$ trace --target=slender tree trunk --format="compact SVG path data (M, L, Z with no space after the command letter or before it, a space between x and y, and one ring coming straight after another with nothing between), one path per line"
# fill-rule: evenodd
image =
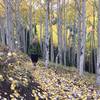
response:
M0 16L0 42L2 42L2 36L1 38L2 30L2 21Z
M81 49L80 62L80 75L84 74L83 73L84 65L85 51L86 37L86 0L82 0L82 31L81 44Z
M93 59L92 61L93 57L93 51L92 53L93 49L93 40L94 42L93 37L93 32L91 30L90 35L90 50L91 48L90 52L91 50L90 55L90 72L94 73L93 72Z
M54 62L54 54L53 41L53 37L52 24L52 0L51 3L51 11L50 24L50 29L51 39L50 37L51 41L51 56L50 59L51 57L51 62Z
M1 43L5 45L6 45L5 40L5 29L4 22L4 18L0 17L0 33L1 37L0 35Z
M6 36L5 38L6 34L5 36L6 32L5 34L5 28L3 26L1 29L1 36L2 44L6 45L6 40L5 42Z
M43 52L43 37L42 39L43 34L41 33L43 33L42 29L43 31L42 25L43 27L42 22L42 16L40 16L40 44L41 52ZM42 54L42 56L43 56L43 55Z
M43 23L43 45L42 43L43 47L43 59L45 62L45 54L46 50L45 41L45 23Z
M67 50L65 49L67 49L66 45L67 47L66 41L67 43L66 38L67 38L66 35L66 16L65 15L66 11L65 4L65 0L63 0L64 6L63 5L64 9L63 7L64 11L64 20L63 18L64 26L64 36L63 34L64 42L64 64L66 67L66 54Z
M73 63L73 59L72 55L73 47L72 49L73 45L73 26L71 21L70 24L70 37L69 42L70 46L69 51L69 56L70 60L69 58L70 63L71 67Z
M23 52L26 53L26 43L25 40L26 42L25 37L25 30L24 25L22 31L22 35L23 47Z
M2 42L1 31L1 25L0 28L0 44Z
M94 0L93 11L93 51L92 49L93 55L93 57L94 67L96 71L96 59L95 55L96 55L95 50L96 46L95 48L95 28L96 30L95 26L96 22L95 17L96 17L95 14L96 8L95 10L95 5L96 1Z
M75 65L75 59L76 47L76 39L75 41L76 37L76 18L75 18L73 31L73 42L72 51L73 63L74 67Z
M29 31L30 43L29 44L33 43L32 42L33 37L32 32L32 0L29 0L29 5L30 3L29 10Z
M78 30L77 33L78 31L78 39L77 52L77 68L79 71L80 67L79 69L80 65L79 67L80 61L80 54L81 42L81 21L80 8L80 0L77 0L77 4L78 16L78 22L77 26Z
M12 51L14 48L14 43L13 30L13 14L11 6L11 2L14 2L11 0L4 0L5 5L6 9L5 7L6 19L6 36L7 44L10 48Z
M100 0L97 1L99 2L98 5L99 8L98 13L98 42L97 55L97 64L96 77L96 84L100 86Z
M60 0L58 0L57 4L57 8L58 12L57 10L58 18L58 30L57 28L58 32L58 47L59 61L61 65L62 63L62 27L61 23L62 25L61 21L62 23L61 13Z
M45 43L46 49L45 47L46 51L45 62L45 66L48 67L49 61L49 0L46 0L46 21L45 30L46 34L45 32L46 36L45 39Z
M20 30L21 32L20 25L21 27L21 22L20 18L21 20L20 15L19 8L20 4L20 0L16 0L16 10L15 14L17 15L15 15L16 21L16 34L17 42L16 46L17 44L17 49L21 49L21 42L20 44L21 40L20 42L21 33Z

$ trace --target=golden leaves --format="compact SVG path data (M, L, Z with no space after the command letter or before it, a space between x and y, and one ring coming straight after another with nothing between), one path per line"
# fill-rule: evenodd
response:
M84 76L80 77L77 70L74 68L64 68L61 66L57 68L54 68L55 65L50 66L49 68L45 68L43 64L41 62L38 66L37 65L35 70L32 70L32 64L28 58L29 57L27 57L21 53L17 52L8 52L8 54L6 55L4 60L6 61L6 59L14 57L15 59L15 61L13 62L9 62L7 65L8 69L6 71L6 75L7 81L10 81L11 85L9 85L9 87L12 92L10 95L11 100L16 100L16 98L21 97L21 93L25 91L25 92L22 97L24 98L28 95L29 95L35 98L35 100L38 100L44 98L47 100L48 100L49 97L52 100L58 100L56 99L65 100L77 100L81 99L84 100L88 98L93 98L94 100L98 100L99 96L100 98L100 94L98 91L97 93L97 88L95 86L95 75L90 74L86 73L85 74ZM4 81L5 77L4 76L0 74L0 80ZM35 85L38 84L39 84L39 86ZM7 55L9 57L6 57ZM31 93L26 93L29 92ZM4 82L0 82L2 83Z
M17 82L16 80L12 80L11 89L11 90L15 90Z
M95 77L96 76L85 73L85 76L80 77L76 69L75 68L69 69L71 68L65 70L65 69L61 71L62 70L56 69L56 70L60 70L58 71L56 71L57 73L56 75L55 70L55 69L56 68L49 68L49 69L42 67L38 67L33 73L33 75L38 82L42 84L41 85L42 89L46 91L47 95L52 99L50 100L56 100L56 98L58 98L62 100L66 100L64 99L70 100L70 99L74 100L83 99L81 100L85 99L84 100L88 98L88 94L90 93L91 94L90 98L94 98L98 97L95 87L94 88L95 82ZM93 88L93 92L89 91L88 92L89 88Z
M0 75L0 81L3 81L4 79L2 75Z

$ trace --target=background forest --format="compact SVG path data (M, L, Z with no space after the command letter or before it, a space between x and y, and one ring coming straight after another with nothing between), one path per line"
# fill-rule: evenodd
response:
M43 43L45 46L45 20L46 16L45 15L46 11L46 7L45 2L44 0L26 0L10 1L8 2L10 3L6 4L1 0L0 5L0 32L1 30L0 40L5 44L7 44L7 36L5 32L7 26L5 20L8 20L9 20L10 27L8 28L12 29L12 39L8 38L10 42L8 42L10 46L15 44L20 46L18 47L23 50L21 51L27 52L28 45L31 43L32 36L33 34L37 34L41 45L41 50L45 53L45 49L45 47L43 47ZM81 21L79 24L79 16L81 16L81 3L83 3L76 0L75 1L67 0L63 0L59 1L55 0L51 1L51 0L49 2L49 10L48 14L49 20L48 18L49 23L48 27L49 32L49 36L50 48L49 47L50 53L49 58L54 62L56 62L58 58L57 51L58 51L57 46L59 49L58 45L61 45L62 51L61 49L62 55L65 55L66 57L63 56L63 62L60 63L63 63L65 65L71 65L69 66L77 65L77 50L78 44L80 40L78 42L78 36L79 36L78 32L80 31L81 32L83 30L79 29ZM86 24L86 43L85 62L85 69L90 72L95 72L96 62L96 57L97 51L96 53L97 43L97 28L98 12L97 14L98 8L97 1L95 0L87 0L86 3L86 20L85 18ZM9 7L9 11L8 12L6 16L5 14L7 7ZM57 6L60 6L60 11L58 11L57 12ZM15 41L14 44L12 44L10 40ZM58 30L58 22L59 23L61 24L59 24L60 29ZM61 22L59 22L57 21L61 18ZM45 54L42 56L45 60ZM60 2L60 5L57 4L57 2ZM58 36L58 31L61 33ZM61 39L58 38L59 36L60 35ZM7 19L6 18L8 16L10 17ZM61 14L59 16L58 12ZM29 35L27 34L32 33ZM57 43L60 42L62 43Z

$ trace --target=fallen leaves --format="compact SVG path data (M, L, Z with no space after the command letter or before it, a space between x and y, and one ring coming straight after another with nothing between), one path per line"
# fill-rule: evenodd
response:
M83 99L81 100L90 99L88 98L95 100L99 100L100 98L100 93L98 96L97 91L95 84L95 75L90 74L86 73L85 74L84 76L80 77L77 70L74 68L69 69L71 68L66 69L68 68L63 69L59 68L57 69L51 67L51 68L49 67L48 69L42 66L43 67L39 67L39 65L34 72L33 70L33 76L34 76L36 81L38 81L38 83L41 83L41 88L46 91L46 94L47 92L49 98L52 100L56 100L57 98L61 100L76 100ZM60 71L59 69L61 69L61 73ZM64 70L64 74L63 72ZM56 70L56 73L55 71Z
M58 65L60 67L55 67L55 64L49 64L49 68L45 68L43 62L39 62L35 70L32 69L32 65L31 61L28 56L18 51L16 52L14 51L12 52L7 49L4 49L4 51L0 48L1 52L3 52L1 55L0 58L0 68L2 69L0 75L0 100L42 100L99 100L100 98L100 88L97 88L95 85L95 75L87 73L80 77L78 72L75 68L71 67L72 68L66 68L62 66ZM4 62L6 61L7 63Z
M3 81L4 79L2 75L0 75L0 81Z

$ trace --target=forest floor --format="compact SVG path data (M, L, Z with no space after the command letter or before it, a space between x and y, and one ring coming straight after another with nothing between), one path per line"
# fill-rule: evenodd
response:
M20 52L21 51L12 52L7 48L3 46L0 45L0 100L100 100L100 87L97 87L95 84L95 76L94 74L84 73L84 76L79 76L79 74L75 67L65 67L58 65L57 66L54 64L50 63L48 68L46 68L44 67L44 63L41 61L39 61L35 69L33 69L31 61L28 56Z

